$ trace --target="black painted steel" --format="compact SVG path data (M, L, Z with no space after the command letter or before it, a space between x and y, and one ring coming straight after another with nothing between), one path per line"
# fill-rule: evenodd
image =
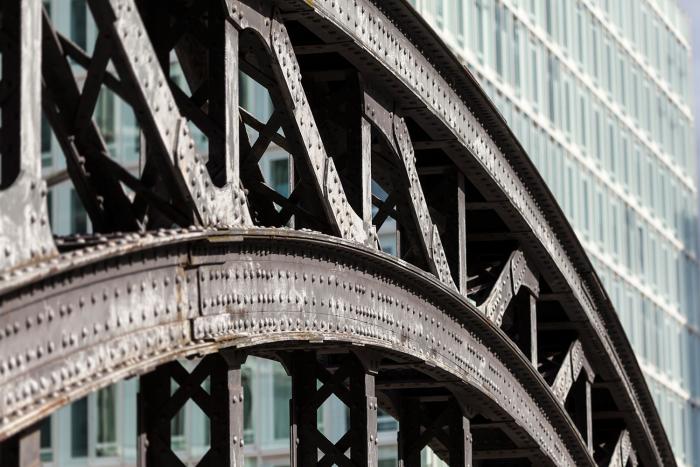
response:
M200 465L243 465L241 362L250 354L282 361L292 378L290 452L293 465L377 465L376 414L380 407L400 420L399 457L407 466L416 464L418 447L429 445L452 465L629 465L673 465L674 457L640 370L611 304L561 211L515 138L474 80L405 1L335 0L216 0L204 1L88 0L99 33L92 56L55 30L38 0L7 0L0 4L3 64L0 82L2 179L0 185L0 430L3 452L14 453L33 439L29 427L64 404L127 376L139 375L139 464L179 463L169 448L170 418L187 399L195 400L210 419L211 447ZM84 203L96 234L51 239L38 149L41 108L66 156L67 177ZM125 167L114 161L92 116L100 90L108 88L134 109L141 132L141 169ZM349 432L334 445L317 430L314 412L331 393L351 407ZM275 109L265 122L238 105L240 72L267 89ZM271 146L289 153L288 195L267 183L258 163ZM377 233L392 218L396 226L394 255L382 253ZM208 154L199 153L189 125L197 127L208 141ZM190 374L177 360L184 357L203 357ZM601 427L595 413L613 414L614 422ZM85 69L83 86L77 86L76 64ZM169 395L170 380L178 381L182 390ZM29 454L16 464L31 465L37 455ZM186 85L173 77L180 69ZM208 376L210 392L200 389Z

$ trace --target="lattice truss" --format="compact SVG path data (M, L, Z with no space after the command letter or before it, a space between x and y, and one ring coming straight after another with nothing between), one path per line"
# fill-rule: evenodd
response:
M146 231L169 229L173 242L202 231L240 234L265 226L265 235L289 235L289 229L319 232L336 238L331 250L354 246L377 261L389 261L381 251L378 232L390 230L402 273L375 280L392 293L371 293L372 303L350 305L349 310L400 330L389 359L364 350L268 347L261 354L282 361L292 378L292 465L377 465L376 415L380 406L400 420L399 455L404 467L419 466L421 449L429 445L452 465L516 465L535 463L637 465L632 439L647 452L650 466L662 458L654 444L667 445L657 429L653 443L642 410L627 380L619 361L614 359L607 334L580 276L501 149L430 62L371 1L325 0L314 9L296 0L86 0L98 34L85 49L57 30L37 0L3 0L0 4L0 51L3 55L0 88L0 274L7 285L0 287L0 302L22 318L40 305L10 288L46 264L60 268L68 253L87 244L114 250L114 259L129 252L119 248ZM78 309L100 311L98 302L120 303L122 294L176 286L178 304L168 295L143 322L151 325L175 310L185 324L180 339L194 346L221 339L222 329L250 332L266 327L292 333L289 339L309 344L309 333L333 328L323 318L288 318L269 324L267 317L237 321L226 314L234 309L279 303L283 310L317 306L315 298L292 294L294 280L322 284L325 276L302 269L271 272L244 268L210 274L190 250L187 269L157 281L146 273L140 286L116 284L114 296L96 289L78 299ZM224 351L206 356L190 374L180 363L165 363L141 378L139 454L141 465L180 465L170 448L170 420L186 401L192 398L211 420L211 448L199 465L243 465L241 365L246 352ZM3 465L22 464L23 443L34 442L25 428L42 415L37 400L51 400L62 393L45 385L38 361L50 347L28 350L21 325L8 322L0 365L2 439L17 434L0 448ZM95 236L54 239L49 226L39 153L41 111L65 155L66 174L89 217ZM112 155L95 117L98 98L109 91L133 110L140 134L139 168L125 167ZM458 361L477 347L489 355L514 355L510 376L489 382L482 374L502 375L486 356L479 360L480 387L491 395L488 403L456 390L459 381L445 377L452 370L425 363L444 353ZM350 431L333 444L316 427L316 411L332 393L351 409ZM443 288L412 308L392 296L406 292L397 278L416 273L413 285L435 281ZM265 119L239 103L241 76L263 89L273 106ZM209 290L211 282L284 278L288 282L264 293ZM259 163L271 148L288 156L288 178L280 185L268 180ZM467 309L477 312L468 325L493 337L493 342L463 346ZM367 284L350 285L326 275L327 288L361 301ZM340 301L326 298L317 305L331 307L333 317L341 316ZM428 318L428 309L441 300L452 303ZM337 322L334 329L359 333L362 328ZM71 305L56 303L61 318L71 315ZM74 346L76 334L63 334L63 348ZM126 367L143 357L123 352ZM391 0L392 11L408 11L403 3ZM530 390L518 392L520 378L531 382ZM553 410L562 438L544 408ZM535 405L529 393L545 394ZM81 321L83 340L91 333ZM227 263L223 252L212 262ZM170 380L181 387L171 395ZM364 331L361 346L374 331ZM219 316L210 310L227 307ZM201 389L209 377L210 391Z

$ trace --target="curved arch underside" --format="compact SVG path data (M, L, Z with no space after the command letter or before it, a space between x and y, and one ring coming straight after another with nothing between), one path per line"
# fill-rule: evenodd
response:
M638 364L608 298L566 219L519 143L476 82L422 19L402 0L233 0L205 2L173 1L171 7L141 0L88 0L99 32L92 56L56 31L35 0L8 0L0 6L8 39L0 44L13 67L3 67L0 92L17 84L16 99L0 100L2 115L23 114L24 120L1 129L18 144L0 148L20 174L15 181L1 180L0 251L0 440L6 439L74 399L124 377L156 373L153 368L184 356L203 355L231 348L280 359L284 349L372 348L385 357L377 373L402 384L389 368L409 367L460 400L464 414L506 426L533 463L674 465L674 457ZM37 146L40 103L65 154L68 175L98 235L51 240ZM91 113L100 90L106 87L133 109L143 134L145 167L137 176L113 160ZM274 107L266 123L238 104L239 71L265 88ZM289 193L284 195L265 180L258 163L272 145L290 155ZM396 255L382 254L378 234L389 217L396 223ZM207 138L209 155L199 154L189 126L195 126ZM176 60L191 93L171 77L172 60ZM73 73L74 63L86 69L85 85L79 85ZM380 402L391 412L391 397ZM386 196L374 194L375 183Z
M7 339L2 364L0 412L4 437L31 421L111 382L148 371L155 365L193 354L206 354L232 345L253 352L260 346L266 351L276 343L296 342L298 348L341 343L373 347L432 376L434 380L461 393L469 405L497 420L512 420L554 465L583 465L593 463L585 445L544 379L532 371L526 359L473 305L428 275L385 254L322 235L261 229L197 234L187 241L175 240L160 246L139 240L119 247L127 252L115 259L110 248L105 248L82 265L53 276L3 302L8 322L22 323Z

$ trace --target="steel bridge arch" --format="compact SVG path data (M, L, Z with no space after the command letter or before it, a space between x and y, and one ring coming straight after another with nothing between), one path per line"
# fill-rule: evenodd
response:
M673 465L675 460L644 379L612 305L566 219L515 137L473 78L408 4L399 0L215 1L199 6L177 1L172 8L130 0L88 0L100 33L92 57L56 31L36 0L13 0L2 4L3 73L0 85L4 137L0 227L0 344L0 437L4 459L26 463L19 455L32 423L73 399L123 377L141 374L146 410L160 395L152 390L165 378L185 378L172 361L181 356L221 352L227 362L205 358L201 373L230 382L211 394L223 405L240 386L240 355L255 353L283 360L299 386L339 372L348 374L349 383L335 382L334 390L364 405L364 421L352 422L352 435L335 448L313 438L297 403L300 448L292 445L293 462L304 466L317 447L340 463L346 446L355 459L377 459L366 445L377 401L418 433L427 422L407 419L384 388L408 388L396 369L405 363L428 379L411 384L438 385L461 415L435 430L431 439L453 465L468 465L469 419L506 434L507 442L487 455L564 465ZM38 160L38 97L66 156L68 172L98 235L51 239ZM147 143L146 169L136 177L112 160L91 114L102 85L134 107ZM256 168L262 150L273 142L294 156L293 192L287 198L270 189ZM258 121L238 105L238 68L267 88L276 107L269 122ZM218 423L216 451L232 466L241 461L239 413L229 406L229 425ZM377 251L376 231L388 216L397 220L403 245L396 259ZM189 96L168 75L172 50L193 92ZM186 122L196 125L209 138L209 157L198 154ZM309 349L319 360L297 368L287 353ZM143 445L142 463L150 465L171 455ZM82 90L76 83L67 58L88 70ZM378 354L384 352L394 373L377 391L375 382L389 374ZM333 352L353 355L348 367L327 360ZM372 195L373 180L388 190L384 200ZM144 427L144 437L168 436L158 427ZM267 56L250 37L250 31L270 47ZM595 416L612 418L609 428L594 423ZM39 27L43 29L42 54L36 54ZM252 144L245 125L261 136ZM139 232L175 224L184 228ZM367 351L338 344L363 344Z
M429 375L450 374L436 381L458 387L460 382L490 401L490 411L501 411L503 420L513 419L555 465L594 464L585 443L542 377L533 371L524 355L469 302L425 273L386 254L327 236L265 229L189 233L183 242L179 232L163 232L164 241L138 239L115 248L122 250L118 260L108 247L55 278L42 281L30 292L24 291L3 304L20 320L34 323L49 340L38 345L27 338L25 348L37 348L35 358L20 363L25 377L3 386L2 414L14 414L4 426L11 431L33 419L111 383L145 372L160 364L193 354L207 354L229 346L270 356L285 343L296 342L298 348L344 343L381 350L402 362L410 362ZM560 435L548 419L555 418L569 429ZM51 354L52 365L36 368L44 353ZM519 379L533 380L535 389L525 390ZM11 361L21 360L22 351L8 355ZM530 393L540 394L537 405ZM391 383L401 388L400 379Z

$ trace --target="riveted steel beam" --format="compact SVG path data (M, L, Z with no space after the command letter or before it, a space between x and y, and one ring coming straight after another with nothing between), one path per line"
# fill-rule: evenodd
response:
M42 70L44 83L42 102L45 114L65 155L67 172L90 218L94 231L101 232L138 230L138 222L131 209L131 203L119 182L119 178L108 162L114 163L99 128L91 119L100 86L105 77L111 51L110 40L101 34L94 56L87 62L88 75L86 85L82 93L67 57L58 32L54 28L46 12L44 13L43 24Z
M591 383L594 378L594 373L584 353L583 346L579 340L575 340L569 347L552 385L552 390L561 403L565 401L573 384L578 378L582 370L585 371L587 380Z
M101 201L93 192L124 184L136 192L133 219L144 219L152 205L180 225L250 225L239 178L251 185L256 224L318 229L342 239L282 230L205 232L175 230L136 235L105 232L102 236L59 239L63 255L44 261L51 251L28 253L31 268L18 269L15 259L0 264L0 337L7 352L0 356L0 439L20 431L52 409L118 378L140 373L183 356L212 353L230 345L259 349L274 345L278 353L292 347L323 353L354 343L390 354L437 384L458 385L491 420L511 419L525 441L515 444L522 449L537 446L539 462L588 465L593 462L590 381L594 366L600 381L611 388L612 404L603 408L619 412L630 443L651 463L672 465L673 457L636 362L600 284L562 217L519 148L468 76L445 60L446 50L399 0L379 2L319 0L312 5L298 0L214 0L189 6L176 1L167 13L162 2L88 0L101 35L92 58L61 36L52 41L59 62L68 54L90 71L80 94L61 106L46 86L44 107L76 169L71 177L97 206L120 203L118 194ZM146 163L140 180L96 150L89 162L99 168L82 172L82 157L60 124L87 127L98 90L104 84L135 108L144 134ZM538 300L534 275L513 265L501 274L506 288L491 291L492 316L485 316L453 289L465 292L467 246L479 265L480 247L491 248L490 228L502 240L513 239L536 266L549 300ZM237 69L241 69L268 88L278 113L253 147L239 132L246 117L237 107ZM7 106L35 101L12 90L19 83L4 64L0 95L2 115L3 194L12 190L15 171L27 153L36 173L36 153L9 151L27 128L36 133L36 116L29 127L5 119ZM467 207L458 194L449 209L424 194L418 179L445 173L446 167L474 191L474 218L495 218L466 242L464 229ZM247 154L253 166L270 140L279 140L292 155L289 198L265 187L260 172L238 174L237 155ZM536 371L538 313L548 322L572 319L578 337L560 366L543 372L551 386ZM372 231L371 185L374 174L392 187L374 221L390 216L398 220L397 252L423 271L362 246L377 244ZM373 113L356 107L364 98L353 91L339 99L318 99L308 80L329 81L372 76L373 96L391 104ZM371 393L378 388L363 359L364 374L351 389L330 380L334 369L314 370L351 406L362 397L366 409L357 433L371 434ZM29 0L14 0L3 9L2 60L21 60L20 75L40 63L11 48L13 34L25 26L15 7ZM323 463L346 463L342 454L361 436L350 433L334 446L312 431L313 442L328 454ZM188 97L167 76L173 47L193 93ZM445 403L445 388L401 388L394 385L386 391L418 391L421 403ZM198 155L186 127L188 120L204 130L211 148L209 156ZM534 284L516 320L507 311L522 282ZM337 109L349 106L347 130L325 131ZM456 238L440 217L453 214L459 221ZM97 177L101 168L108 182L91 188L87 175ZM415 161L409 130L420 140L420 161ZM563 333L553 344L558 352L573 333ZM442 429L432 438L446 447L449 438ZM30 206L26 198L16 197L7 206ZM416 36L431 47L427 53L417 51ZM107 56L113 59L118 78L105 68ZM373 462L371 444L358 456ZM16 24L4 21L7 10L21 19ZM373 130L389 144L372 145ZM580 342L585 342L591 363L583 358ZM144 225L172 225L163 218ZM207 406L206 398L196 391L191 395ZM168 14L172 21L161 21L155 12Z
M455 140L458 145L446 144L442 149L484 195L487 201L502 202L505 207L498 212L511 230L529 232L522 237L523 248L534 254L547 265L538 269L557 293L564 292L573 299L565 311L572 320L585 322L584 331L587 340L598 350L595 355L601 377L621 382L625 390L614 395L616 404L637 414L627 418L635 444L644 447L646 457L655 459L656 463L674 464L674 457L641 371L636 362L617 317L594 274L591 266L573 232L517 140L480 89L477 82L450 52L426 23L401 0L389 0L378 3L359 0L350 4L329 0L321 0L309 5L296 0L281 0L287 15L327 43L349 42L350 46L337 52L359 69L370 72L389 90L396 90L400 107L434 140L443 141ZM430 44L430 58L420 51Z
M247 225L251 223L244 194L237 178L233 178L236 174L234 153L238 150L237 135L238 130L237 105L229 101L237 100L237 72L236 63L230 56L237 56L237 31L222 24L224 38L222 44L223 62L233 68L223 67L224 78L222 82L223 114L223 126L226 136L223 146L223 163L226 180L220 188L213 183L206 166L208 160L197 152L193 138L177 106L154 45L150 42L146 27L133 0L115 1L90 0L89 4L99 29L111 37L115 48L113 60L121 76L133 84L134 98L133 105L158 159L155 163L163 168L162 176L166 176L170 184L170 189L176 191L191 212L194 222L207 226L218 226ZM211 108L217 116L221 113L214 104Z
M608 464L609 467L625 467L629 466L634 467L638 465L637 455L632 446L629 433L627 430L623 430L620 434L615 445L612 455Z
M474 460L502 460L500 461L511 459L526 459L538 454L537 449L529 448L516 448L514 449L504 449L482 450L474 451L473 456Z
M539 285L536 277L529 267L526 259L522 251L516 250L511 254L498 277L494 286L489 295L480 307L488 318L494 322L497 326L501 325L505 312L511 302L518 294L522 286L526 289L536 298L539 293Z
M0 151L1 157L0 184L0 273L5 274L15 268L28 265L39 260L56 254L49 223L46 201L47 191L45 182L41 178L40 124L41 100L41 43L42 33L41 2L34 0L6 0L0 6L2 17L0 32L5 39L0 46L2 57L1 83L3 99L0 103Z
M132 235L129 243L115 243L64 259L66 268L73 273L47 277L33 288L3 294L1 329L7 329L3 342L7 351L0 362L0 416L8 421L1 426L0 437L7 436L45 414L44 409L66 403L121 377L149 370L153 366L193 352L207 353L232 345L251 348L269 344L321 347L335 343L359 344L399 355L439 381L452 381L476 395L483 410L505 414L514 421L553 463L592 465L585 446L579 440L575 427L544 381L531 369L530 364L466 299L425 272L371 249L317 234L271 229L210 233L175 230L150 236ZM501 358L520 368L520 378L516 378ZM49 263L45 266L56 273L62 267ZM46 336L41 340L30 337L36 331ZM553 419L561 433L554 431Z
M288 138L293 137L298 143L291 148L293 152L303 156L325 214L330 221L334 231L344 238L353 240L363 244L368 242L369 237L362 220L354 210L348 200L333 160L327 153L304 89L298 62L285 26L270 4L265 2L261 4L254 2L249 5L245 2L231 1L229 7L231 21L240 29L254 29L269 48L270 64L277 86L271 90L283 104L293 123L285 127L285 134Z
M454 288L455 286L439 233L431 218L416 167L415 157L408 130L404 119L396 115L381 104L365 91L364 100L364 108L365 118L378 129L400 162L399 167L402 179L407 190L407 200L410 207L412 219L415 223L420 245L427 259L430 270L442 281Z

